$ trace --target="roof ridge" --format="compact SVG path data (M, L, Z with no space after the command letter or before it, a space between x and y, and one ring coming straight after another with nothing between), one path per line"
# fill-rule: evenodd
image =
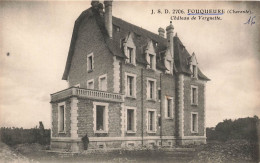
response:
M126 23L140 29L140 30L144 30L144 31L153 35L159 39L166 41L166 38L162 37L157 34L146 29L138 26L129 22L117 17L113 16L113 18L115 18L123 22L124 23ZM153 41L153 39L148 36L145 37L152 39ZM112 22L113 24L113 20L112 18ZM139 34L138 32L137 34Z

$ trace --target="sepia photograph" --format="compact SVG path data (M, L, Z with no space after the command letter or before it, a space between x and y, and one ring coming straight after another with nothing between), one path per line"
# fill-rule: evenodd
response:
M260 50L260 1L152 1L87 0L73 1L53 0L32 1L20 0L18 1L0 1L0 162L38 163L59 162L132 162L217 163L239 162L244 163L260 162Z

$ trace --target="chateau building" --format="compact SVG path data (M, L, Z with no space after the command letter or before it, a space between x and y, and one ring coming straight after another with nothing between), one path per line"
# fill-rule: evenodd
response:
M195 54L190 55L175 32L172 23L165 30L161 27L156 34L112 16L112 1L104 1L104 5L96 1L91 1L92 7L82 12L75 23L65 69L62 79L68 81L68 88L64 90L51 94L52 123L51 134L51 149L56 150L71 151L75 152L83 150L81 138L87 134L89 138L89 148L93 149L100 148L116 148L145 145L158 146L174 146L175 144L206 143L205 116L205 96L206 82L210 80L199 69Z

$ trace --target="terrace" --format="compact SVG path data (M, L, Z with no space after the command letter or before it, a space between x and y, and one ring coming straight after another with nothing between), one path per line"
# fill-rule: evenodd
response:
M89 99L100 100L114 102L123 102L124 97L122 94L106 92L97 90L87 89L76 87L71 87L69 88L64 90L51 94L51 102L61 101L71 97L77 97Z

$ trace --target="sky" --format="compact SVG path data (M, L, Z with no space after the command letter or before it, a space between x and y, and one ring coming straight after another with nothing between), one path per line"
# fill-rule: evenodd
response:
M214 127L217 123L227 119L234 119L257 115L260 116L260 72L260 51L259 47L260 43L259 25L259 1L257 7L256 3L236 2L160 2L153 1L149 2L125 2L113 1L113 15L150 31L157 33L159 27L166 28L169 24L171 15L167 14L159 14L151 15L151 10L163 9L182 9L186 12L189 9L200 9L251 10L253 14L225 14L221 16L222 21L188 20L172 20L174 31L182 41L189 53L195 52L201 71L205 74L212 80L207 82L206 95L206 127ZM71 2L66 1L44 1L40 2L0 2L0 127L19 127L28 128L35 127L41 120L46 128L50 128L51 120L50 94L61 90L67 88L66 81L61 80L65 66L66 60L68 54L74 23L81 12L90 7L90 1L84 1ZM256 16L255 20L255 24L244 24L251 17Z

